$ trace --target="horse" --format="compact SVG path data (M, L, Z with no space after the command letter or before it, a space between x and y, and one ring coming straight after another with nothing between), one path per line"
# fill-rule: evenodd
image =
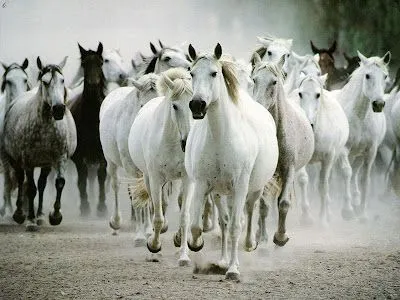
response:
M61 205L61 195L65 183L64 174L67 160L75 150L77 142L75 125L72 115L65 105L67 95L62 70L65 65L67 57L58 65L48 65L44 66L38 56L37 63L39 71L39 87L37 93L25 93L11 103L5 115L2 142L2 159L13 168L18 182L18 189L17 208L12 218L21 225L26 217L22 209L23 199L23 184L26 175L27 185L26 193L29 201L29 209L27 230L35 231L43 222L42 206L44 189L46 185L47 177L52 167L56 168L57 172L55 183L57 192L53 210L49 215L49 221L51 225L58 225L62 222ZM39 203L36 217L34 209L34 199L37 191L34 179L34 167L42 167L42 172L38 182L39 196Z
M346 70L349 75L358 67L360 63L360 59L357 55L355 56L350 56L345 52L344 51L343 55L345 59L347 62Z
M337 160L342 168L345 182L345 199L342 211L343 218L350 219L355 216L351 204L351 176L352 172L348 157L347 149L345 147L349 134L349 123L342 107L332 94L323 88L328 74L318 77L309 74L302 80L299 87L294 95L297 99L292 101L298 101L305 112L313 130L315 143L314 152L309 164L320 163L321 167L319 177L319 193L321 198L320 219L323 226L327 226L328 222L328 206L330 202L329 185L333 166ZM307 221L311 220L310 207L307 197L307 184L303 184L301 193L302 197L302 206L303 220ZM308 177L306 169L304 167L302 176Z
M311 48L314 54L319 54L319 64L322 71L322 75L329 74L326 83L326 89L331 90L341 89L347 82L348 78L351 73L344 68L335 68L335 59L333 54L336 50L337 46L337 42L335 40L329 49L320 49L315 46L310 40Z
M192 96L191 78L188 71L182 68L174 68L163 72L157 84L157 88L161 96L153 99L144 105L132 125L129 135L129 152L135 166L143 173L147 191L149 191L154 206L153 235L147 240L147 247L151 253L158 253L161 249L160 233L164 222L164 215L162 201L163 186L169 181L181 179L183 191L179 234L174 235L175 244L181 244L179 266L189 265L190 260L188 256L187 235L189 220L190 199L188 195L190 188L190 183L186 173L184 165L186 142L191 126L191 116L189 108L189 102Z
M129 80L135 86L131 87L121 87L111 92L104 100L101 106L100 113L100 126L99 124L100 139L107 165L107 172L111 179L115 202L114 211L110 221L110 226L116 234L120 228L121 218L119 207L118 195L120 182L118 175L118 168L123 168L129 176L135 176L135 171L132 160L129 153L128 144L129 131L138 112L148 101L158 96L156 86L159 75L151 73L142 76L139 80ZM136 240L141 239L138 236Z
M262 59L269 62L278 63L282 56L290 56L290 51L292 46L293 40L291 39L284 39L276 38L272 36L268 36L266 37L257 37L258 42L262 45L254 51L252 55L250 60L253 67L253 69L256 62L256 54Z
M337 98L344 110L348 119L350 128L349 133L349 138L346 144L349 154L349 158L353 169L352 180L356 199L360 198L360 205L354 205L355 211L361 218L365 218L366 200L369 192L371 168L376 156L378 147L384 139L386 128L386 123L385 116L382 111L385 104L384 97L385 81L388 76L388 66L391 56L389 51L381 58L376 56L368 58L358 51L358 55L361 61L359 66L353 73L350 78L348 83L337 93ZM359 186L360 184L362 189L360 194ZM359 178L361 168L361 178Z
M26 70L29 63L27 57L20 66L18 63L13 63L7 66L5 63L1 63L4 70L1 83L1 92L4 93L0 98L0 137L2 137L5 112L7 107L11 104L13 100L25 92L30 90L30 87ZM0 215L3 216L9 213L11 215L13 211L11 200L11 191L14 187L10 181L14 175L12 172L12 168L7 168L7 165L1 167L4 172L4 180L9 182L4 184L7 189L3 189L3 195L4 203L0 210Z
M100 218L106 214L107 208L105 201L105 183L107 175L106 170L106 161L104 157L100 140L99 127L99 117L100 107L105 97L105 78L102 70L103 60L102 54L104 45L100 42L96 51L90 50L86 50L78 43L81 56L81 63L84 73L84 85L83 92L70 102L70 109L75 121L77 132L77 147L75 153L71 158L76 167L78 175L78 186L81 200L80 207L81 216L86 216L90 214L90 206L86 189L88 174L88 166L96 166L99 186L99 200L97 208L97 214Z
M102 54L104 62L102 66L103 73L105 78L107 87L106 94L110 93L114 89L125 84L128 77L128 73L125 70L123 63L123 59L118 49L104 49ZM77 73L71 83L69 87L69 99L76 99L76 95L82 93L83 89L83 83L84 71L81 65Z
M171 68L178 67L182 67L186 68L190 67L190 62L184 52L181 48L177 46L170 47L163 45L160 40L159 43L160 47L159 51L150 41L150 48L153 54L152 56L146 57L142 57L144 61L140 66L139 70L136 70L137 78L145 74L152 73L156 73L158 74Z
M321 76L321 71L320 67L318 63L319 55L311 56L313 55L307 55L301 56L293 51L291 51L290 55L286 57L286 58L282 67L282 71L286 74L286 79L284 83L284 90L288 96L293 90L297 89L301 80L305 76L310 75Z
M246 204L248 215L252 215L254 204L261 196L265 183L273 176L278 160L278 149L275 126L272 116L266 109L252 99L245 90L241 90L235 74L235 66L232 62L221 59L222 53L222 46L218 43L215 48L213 54L198 55L192 45L189 46L189 55L193 61L191 69L193 96L189 106L195 121L189 133L186 146L185 159L185 166L187 174L194 185L194 189L191 200L194 204L194 215L191 227L191 238L188 242L189 248L193 251L200 251L205 243L202 237L202 215L207 195L212 192L223 195L231 206L229 213L217 201L222 238L221 258L219 265L228 266L225 276L229 279L238 279L240 275L238 253L238 244L242 226L240 218ZM250 251L256 248L251 232L251 224L248 224L246 247ZM227 245L227 236L228 224L232 243L230 260L228 264Z
M263 62L257 54L255 57L255 66L252 77L255 83L254 90L254 96L255 100L262 104L272 115L276 124L279 149L279 158L275 176L280 184L277 201L279 214L278 221L278 229L274 236L273 242L279 246L284 246L289 239L286 233L286 216L291 203L291 199L294 195L294 187L295 173L306 166L311 159L314 151L314 135L310 123L299 105L293 101L289 101L284 92L282 70L281 71L283 57L278 65L268 62ZM268 210L268 205L260 202L259 240L262 241L267 239L265 220ZM301 178L300 183L305 185L305 180ZM271 197L275 198L276 194Z

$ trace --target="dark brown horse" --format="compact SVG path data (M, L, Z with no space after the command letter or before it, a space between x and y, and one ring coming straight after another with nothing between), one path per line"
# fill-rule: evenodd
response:
M105 97L105 79L102 69L103 59L102 55L103 49L102 43L99 43L97 50L86 50L78 44L81 56L81 65L84 71L84 88L82 93L77 95L73 100L70 108L76 124L77 134L77 147L72 159L75 164L78 175L78 186L80 194L81 202L80 206L81 216L86 216L90 214L90 208L87 191L88 166L98 166L97 173L99 188L99 200L97 208L97 212L98 216L105 216L107 209L105 202L106 161L101 146L99 134L99 113L101 104Z
M347 82L350 74L355 70L358 66L356 59L348 61L349 68L335 68L335 62L334 53L336 50L337 44L335 40L329 49L322 48L320 49L315 46L310 40L311 48L314 54L319 54L319 64L321 68L322 74L329 74L326 83L326 89L330 90L342 88ZM345 55L347 61L347 55Z

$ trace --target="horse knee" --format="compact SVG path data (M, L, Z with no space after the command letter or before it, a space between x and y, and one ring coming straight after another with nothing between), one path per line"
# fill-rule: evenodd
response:
M286 213L287 213L288 209L289 209L290 205L289 201L285 199L281 199L279 202L278 209L279 207L279 212Z

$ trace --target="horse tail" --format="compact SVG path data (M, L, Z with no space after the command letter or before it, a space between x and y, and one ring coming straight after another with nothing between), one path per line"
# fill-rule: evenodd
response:
M283 184L283 180L282 179L279 175L275 173L273 177L268 181L264 187L264 190L262 195L262 199L263 199L265 203L270 203L276 200L281 193Z
M131 202L132 207L137 208L143 208L149 205L150 203L150 196L147 190L144 180L144 178L142 177L136 181L134 185L132 184L128 184L128 192Z

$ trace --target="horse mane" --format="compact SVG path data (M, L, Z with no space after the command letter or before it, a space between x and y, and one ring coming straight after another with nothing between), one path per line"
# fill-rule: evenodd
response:
M185 93L192 95L192 86L191 77L188 71L183 68L172 68L162 73L166 76L161 76L157 82L157 90L160 95L164 95L170 94L170 98L172 101L179 100L181 95ZM167 81L166 75L174 84L172 91L168 86Z
M282 69L275 64L270 62L264 62L264 61L262 62L256 66L256 70L260 70L264 68L265 68L275 76L279 79L280 83L283 84L284 73L283 73Z
M157 90L157 82L159 78L159 75L153 73L149 73L142 76L137 80L139 85L140 85L140 90L143 91L149 91L153 89L153 90Z

